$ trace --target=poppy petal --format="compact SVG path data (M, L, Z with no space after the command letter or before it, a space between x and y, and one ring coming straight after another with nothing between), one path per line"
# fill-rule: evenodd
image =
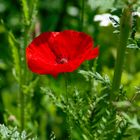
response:
M82 32L79 32L71 30L64 30L66 31L62 31L56 38L56 41L57 47L61 48L59 49L63 57L71 57L68 59L73 59L74 57L74 60L76 56L78 51L78 55L82 54L84 51L88 49L93 47L93 42L92 38L88 35ZM89 45L90 43L90 47Z
M89 60L94 58L98 56L98 48L93 48L93 43L92 38L88 35L82 32L79 32L71 30L64 30L66 31L58 32L46 32L35 38L29 45L26 49L26 57L28 66L31 71L40 74L50 74L54 76L55 78L59 73L70 72L71 72L78 68L85 60Z
M90 52L86 58L86 60L89 60L95 58L99 55L99 48L97 47L95 48L93 48Z

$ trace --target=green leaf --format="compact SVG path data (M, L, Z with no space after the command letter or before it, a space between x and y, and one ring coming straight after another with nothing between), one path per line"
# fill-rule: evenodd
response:
M33 92L34 88L36 85L39 79L38 76L36 79L29 83L31 84L27 85L23 85L22 87L25 94L27 94Z
M140 49L136 44L131 44L127 45L127 48L134 49Z
M27 2L27 0L21 0L22 6L24 17L25 24L28 25L30 24L29 15L29 8Z
M11 47L12 55L13 59L14 63L13 61L14 65L15 73L14 75L17 81L19 81L19 76L20 78L19 74L20 76L20 63L19 54L17 46L17 42L14 36L10 31L8 34L8 41Z

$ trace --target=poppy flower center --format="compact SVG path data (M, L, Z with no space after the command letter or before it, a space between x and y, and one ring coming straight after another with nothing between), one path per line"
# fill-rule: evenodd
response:
M57 63L60 64L68 63L68 59L66 58L59 58L61 59L57 59Z

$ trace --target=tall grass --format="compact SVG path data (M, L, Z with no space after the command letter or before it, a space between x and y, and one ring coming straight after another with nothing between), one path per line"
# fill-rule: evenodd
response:
M122 85L121 81L124 69L124 65L126 57L126 52L128 48L138 49L139 51L139 41L135 38L136 30L136 22L132 25L133 18L136 19L132 13L138 6L138 1L113 1L116 4L115 11L120 18L120 22L117 27L117 49L116 64L114 70L113 80L110 75L105 74L98 70L99 61L97 60L89 63L87 62L82 65L77 71L73 73L63 74L56 78L44 75L36 75L29 71L27 67L25 50L29 43L30 43L34 36L35 25L37 21L37 14L39 2L38 0L33 0L29 1L25 0L20 0L21 10L22 8L21 33L19 38L17 39L13 32L6 30L6 31L11 52L13 68L12 73L18 86L17 85L18 93L17 92L18 105L14 108L16 110L18 106L19 114L12 118L12 121L17 123L8 124L8 117L5 117L5 125L0 125L0 138L5 140L14 138L21 140L27 139L50 140L101 140L138 140L140 137L139 133L140 129L139 114L139 105L136 104L135 99L139 96L140 90L138 86L131 101L127 95L129 87L127 91ZM80 21L80 25L76 26L80 31L85 31L85 29L89 30L86 24L88 19L87 1L81 0L78 4L80 11L78 14ZM99 7L97 6L93 14L98 13ZM60 18L59 16L57 27L64 19L60 22ZM90 0L91 4L96 1ZM6 108L4 114L3 116L6 116ZM99 34L95 38L99 39ZM67 7L65 7L65 11L67 11ZM98 57L101 58L102 54ZM99 1L103 3L103 0ZM63 12L63 18L65 17ZM99 29L95 29L97 32ZM95 44L99 40L95 41ZM78 19L77 23L79 23ZM100 46L101 50L102 46Z

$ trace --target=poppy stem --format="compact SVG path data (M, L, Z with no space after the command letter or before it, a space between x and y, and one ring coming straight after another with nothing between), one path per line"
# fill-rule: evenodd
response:
M24 122L25 118L24 117L25 115L24 110L25 112L24 105L25 107L24 98L24 94L22 90L21 85L20 86L20 90L19 88L20 92L19 90L20 94L20 109L21 107L20 114L20 119L21 131L25 130L24 129L24 125L25 121Z
M85 4L85 0L82 0L82 4L81 7L82 5L81 12L81 16L80 27L80 31L83 31L84 23L84 14Z
M65 90L67 103L68 105L68 83L67 74L66 73L64 74L65 80Z
M21 61L22 72L20 72L20 84L19 89L20 93L19 97L20 95L19 99L20 97L19 101L20 99L20 123L21 131L23 131L24 130L26 121L25 116L26 102L25 93L22 87L23 85L27 85L28 79L29 78L26 62L26 58L25 49L29 41L30 26L28 26L25 24L23 28L23 41L21 45L22 46L21 53L22 60Z
M129 35L131 22L131 12L130 7L126 7L128 8L124 8L121 19L120 24L120 37L118 46L117 51L117 59L115 64L115 68L113 80L112 87L112 92L113 94L111 95L111 99L114 99L115 97L115 95L118 91L120 86L122 73L123 69L124 60L125 56L125 52L126 48Z
M68 135L69 133L68 138L71 139L71 130L70 119L69 115L70 116L69 112L70 108L69 100L68 91L68 79L67 75L68 77L67 73L64 74L65 82L65 86L66 100L66 104L67 114L67 118L68 130L67 128L68 132Z
M21 81L20 82L20 119L21 131L25 130L24 129L26 120L25 119L25 108L26 100L24 91L22 87L23 85L27 85L29 75L28 74L26 62L26 58L25 49L29 40L29 35L28 37L29 31L30 26L25 26L24 29L23 45L22 54L21 54L23 59L22 60L22 67L23 71L20 76Z

